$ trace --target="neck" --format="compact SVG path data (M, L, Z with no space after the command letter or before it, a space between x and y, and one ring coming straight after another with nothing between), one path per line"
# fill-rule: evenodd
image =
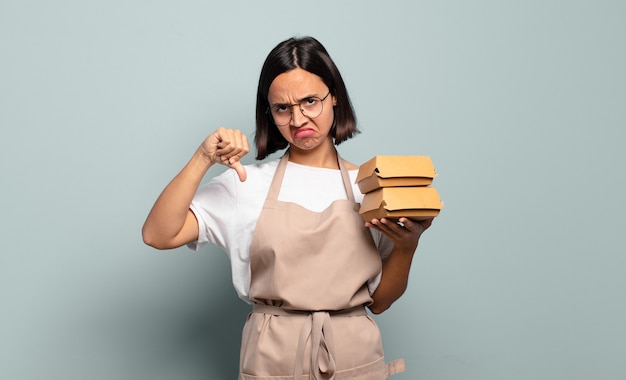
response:
M328 141L331 143L322 145L312 150L302 150L292 146L289 149L289 161L299 164L308 166L324 168L337 169L339 168L338 163L338 154L331 140Z

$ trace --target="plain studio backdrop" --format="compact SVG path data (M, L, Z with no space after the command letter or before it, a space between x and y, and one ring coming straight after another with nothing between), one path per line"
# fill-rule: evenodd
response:
M375 318L381 327L387 359L406 358L408 370L397 379L451 380L626 379L626 251L625 236L626 152L626 4L622 1L288 1L86 1L0 0L0 378L14 380L166 380L235 379L241 330L249 308L232 289L228 259L220 249L157 251L142 244L140 229L155 199L207 135L219 126L242 129L253 139L256 84L263 60L274 45L291 36L313 35L325 45L343 73L363 132L339 147L343 156L358 165L375 155L430 155L439 174L434 183L446 206L422 240L414 261L407 292L390 310ZM213 167L206 178L221 171Z

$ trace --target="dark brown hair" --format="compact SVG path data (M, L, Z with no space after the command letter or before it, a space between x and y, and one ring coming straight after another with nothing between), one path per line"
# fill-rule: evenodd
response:
M334 120L330 133L336 146L359 132L356 125L356 117L343 80L337 67L322 44L312 37L294 37L280 43L270 52L263 65L259 79L256 104L256 127L255 142L257 150L256 160L261 160L273 153L288 146L288 142L283 137L275 124L268 110L269 105L268 96L270 85L277 76L285 72L298 68L305 70L320 77L337 101L337 105L334 107Z

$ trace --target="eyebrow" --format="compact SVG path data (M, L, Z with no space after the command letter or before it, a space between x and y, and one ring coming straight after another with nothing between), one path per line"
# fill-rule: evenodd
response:
M286 103L284 102L270 103L270 106L273 107L282 105L297 104L298 104L304 100L307 99L314 97L318 98L322 99L321 98L319 95L315 94L311 94L303 97L297 100L297 103Z

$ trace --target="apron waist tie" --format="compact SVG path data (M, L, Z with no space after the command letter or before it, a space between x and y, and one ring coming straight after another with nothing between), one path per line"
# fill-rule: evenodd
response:
M332 329L330 321L331 316L363 316L367 314L364 306L358 306L353 308L335 311L309 311L289 310L276 306L255 303L253 307L253 312L280 316L301 315L307 315L308 317L300 332L296 354L296 359L293 379L299 379L302 377L304 357L304 353L307 340L311 339L310 375L312 379L326 379L330 380L334 379L336 368L334 351L335 352Z

